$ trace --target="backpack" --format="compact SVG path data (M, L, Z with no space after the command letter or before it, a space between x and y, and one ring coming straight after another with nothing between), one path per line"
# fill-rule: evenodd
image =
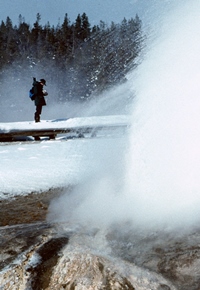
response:
M35 77L33 77L33 82L32 87L29 91L29 97L33 102L35 100L37 92L37 82Z
M35 100L34 87L32 87L29 91L29 97L32 101Z

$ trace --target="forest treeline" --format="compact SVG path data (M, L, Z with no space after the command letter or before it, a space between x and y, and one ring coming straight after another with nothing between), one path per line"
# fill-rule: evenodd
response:
M102 21L97 25L91 27L88 18L86 14L78 15L74 23L71 23L66 13L62 23L52 27L49 22L45 25L41 25L41 16L38 12L35 23L32 26L26 22L20 14L18 25L13 26L11 18L7 17L6 22L2 21L0 27L0 79L4 70L14 66L16 71L22 75L27 69L34 71L38 70L43 72L43 76L50 82L53 80L59 88L56 98L60 101L75 98L87 98L125 80L125 76L128 71L136 65L136 60L141 50L143 43L142 27L141 21L137 15L129 20L123 19L119 25L112 22L109 26Z

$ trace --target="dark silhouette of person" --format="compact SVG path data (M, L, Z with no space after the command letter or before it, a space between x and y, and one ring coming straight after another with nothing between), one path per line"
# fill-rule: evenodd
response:
M42 112L42 107L46 105L46 102L44 96L47 96L48 94L47 92L43 90L43 86L47 84L46 83L45 79L40 79L40 81L36 81L36 79L34 79L34 84L33 82L34 90L35 100L34 100L36 108L36 111L34 116L35 122L40 122L40 116Z

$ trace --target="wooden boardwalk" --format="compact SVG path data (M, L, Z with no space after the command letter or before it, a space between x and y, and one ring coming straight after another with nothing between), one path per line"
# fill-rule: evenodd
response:
M125 132L130 125L126 122L110 122L108 118L108 122L99 123L91 122L81 125L80 119L78 123L74 122L54 122L48 121L44 123L37 125L33 123L22 122L18 123L6 123L4 127L4 123L0 123L0 142L10 142L14 141L28 137L32 137L36 140L38 140L42 137L47 137L50 139L55 139L58 135L62 134L66 134L66 138L74 138L97 137L101 135L104 136L111 134L121 134ZM10 125L6 127L7 124Z

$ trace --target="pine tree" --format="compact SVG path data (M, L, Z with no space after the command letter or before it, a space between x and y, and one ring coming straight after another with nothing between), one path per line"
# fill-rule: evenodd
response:
M17 32L18 43L19 53L22 59L26 58L29 55L30 51L30 27L25 21L21 15L19 15L19 24Z
M81 38L84 42L90 35L90 24L87 16L84 12L81 17Z

